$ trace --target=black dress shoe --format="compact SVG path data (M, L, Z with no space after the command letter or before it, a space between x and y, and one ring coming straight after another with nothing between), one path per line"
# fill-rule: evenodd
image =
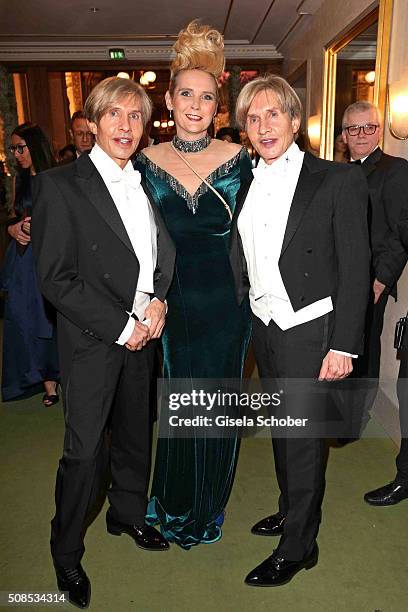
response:
M408 487L399 484L395 481L394 481L384 486L369 492L364 495L364 499L368 504L378 506L387 506L394 505L407 498L408 498Z
M260 586L264 587L275 586L279 586L288 583L294 576L298 572L303 569L309 570L316 565L318 560L318 548L316 543L311 552L307 557L300 561L294 561L288 560L281 556L278 550L274 550L273 554L248 574L244 582L250 586Z
M252 527L251 532L256 535L269 536L273 536L282 535L285 517L282 513L278 512L261 520Z
M124 532L133 538L137 546L145 550L160 551L169 549L169 544L165 537L153 527L146 524L140 525L134 525L121 523L113 519L112 518L108 510L106 517L107 527L108 532L113 535L119 536Z
M80 564L73 568L65 568L54 563L57 579L58 589L61 591L68 592L68 597L70 603L82 609L89 607L91 592L91 587L90 582L85 572Z

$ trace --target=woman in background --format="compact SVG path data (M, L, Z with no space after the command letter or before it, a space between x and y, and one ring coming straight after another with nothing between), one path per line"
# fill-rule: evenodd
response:
M45 406L51 406L58 402L57 386L59 374L55 332L48 308L39 291L35 273L30 234L32 204L31 185L34 175L53 166L54 162L50 146L43 132L38 126L25 123L19 126L12 133L9 149L15 156L18 167L15 189L14 216L8 221L8 232L12 239L6 253L5 262L1 275L1 287L6 293L4 318L2 392L3 401L28 397L44 390L43 402Z
M236 144L210 138L208 130L217 111L218 97L217 81L224 68L223 39L219 32L193 21L179 36L175 45L176 57L172 64L170 86L165 98L167 107L174 116L176 135L171 141L148 148L137 157L136 165L161 213L176 247L176 265L172 285L167 296L168 312L163 338L164 374L172 389L172 379L237 379L241 377L250 334L248 302L237 305L228 248L231 219L241 179L251 173L251 163L245 150ZM185 549L202 542L211 543L220 539L224 509L229 497L233 481L238 447L237 435L219 438L206 438L192 427L188 438L159 437L148 519L153 523L160 522L163 534Z
M345 163L350 162L350 156L347 144L343 140L341 133L336 136L334 144L334 155L333 159L338 162Z

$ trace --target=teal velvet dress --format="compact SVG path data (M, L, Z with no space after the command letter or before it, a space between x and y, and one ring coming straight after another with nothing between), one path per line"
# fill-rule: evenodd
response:
M203 182L192 197L176 179L160 168L142 153L136 158L135 166L145 178L147 186L162 215L176 248L176 265L172 284L167 296L168 312L163 338L163 377L172 379L231 378L237 379L241 377L250 336L249 304L246 300L239 308L237 303L228 252L230 218L223 204ZM169 540L187 549L202 542L209 543L220 539L223 514L232 487L239 444L237 435L223 438L206 438L194 433L193 429L189 438L158 438L154 476L146 521L152 524L160 523L162 532ZM240 183L252 171L248 155L243 151L219 167L206 178L223 197L233 212Z

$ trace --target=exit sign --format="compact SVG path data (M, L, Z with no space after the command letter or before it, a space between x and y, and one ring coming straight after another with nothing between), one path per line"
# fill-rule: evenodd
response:
M125 59L125 53L124 49L118 48L111 48L113 49L109 49L109 54L110 58L116 60L120 60Z

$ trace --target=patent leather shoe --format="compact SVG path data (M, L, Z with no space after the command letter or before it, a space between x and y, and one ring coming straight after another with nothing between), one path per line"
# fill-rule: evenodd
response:
M273 536L282 535L285 519L285 517L282 513L278 512L261 520L252 527L251 532L256 535L269 536Z
M250 586L267 587L279 586L287 583L302 569L310 569L316 565L318 560L318 548L316 543L310 554L301 561L294 561L286 559L276 549L270 557L269 557L247 575L245 579L245 583Z
M80 564L73 568L67 568L60 566L54 562L58 587L59 591L68 592L69 602L79 608L84 609L89 606L91 594L91 587L90 582L85 572Z
M132 537L136 544L138 546L143 549L153 551L161 551L169 549L169 544L165 537L153 527L146 524L140 525L122 523L114 520L108 510L106 517L107 527L107 532L113 535L119 536L125 533Z
M397 504L401 501L408 498L408 487L406 487L394 481L384 486L369 492L364 495L364 499L368 504L376 506L388 506Z

